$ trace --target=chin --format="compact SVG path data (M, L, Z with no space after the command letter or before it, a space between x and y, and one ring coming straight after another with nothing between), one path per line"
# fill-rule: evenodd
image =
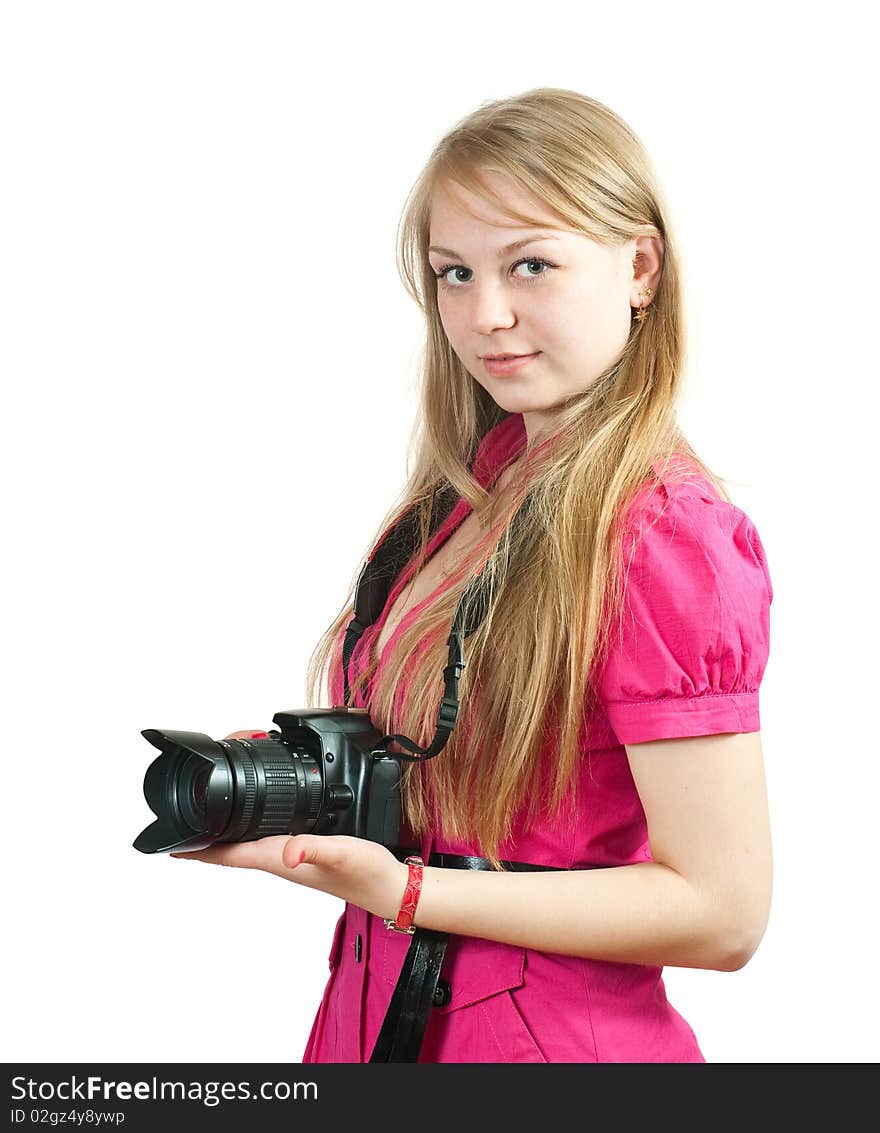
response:
M551 411L559 407L559 401L549 397L536 397L534 391L523 389L517 390L512 388L496 387L487 391L499 407L510 413L538 413Z

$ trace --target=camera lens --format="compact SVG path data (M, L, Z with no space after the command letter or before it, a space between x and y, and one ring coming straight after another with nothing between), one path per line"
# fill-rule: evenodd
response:
M207 791L210 774L207 768L202 767L196 774L193 780L192 787L192 796L194 808L197 813L204 814L207 802Z
M145 731L141 733L163 752L148 768L144 782L144 793L157 819L133 844L145 853L184 847L201 849L215 842L238 842L279 834L310 832L320 813L324 787L320 744L309 746L273 738L258 741L214 740L200 733Z
M182 759L178 772L178 778L176 790L177 801L182 818L192 828L197 830L205 827L208 805L208 788L212 772L211 764L191 753L182 753Z

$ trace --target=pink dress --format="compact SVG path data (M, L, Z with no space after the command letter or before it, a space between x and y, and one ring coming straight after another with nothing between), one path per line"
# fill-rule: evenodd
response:
M623 744L670 738L760 730L758 691L768 658L772 589L764 550L754 525L740 509L722 500L701 480L699 485L663 487L669 505L655 524L661 500L629 514L647 519L625 586L630 609L622 649L616 639L596 689L601 707L583 722L582 747L592 758L583 760L578 782L578 822L515 828L500 857L561 867L614 866L651 860L645 817ZM419 1058L419 1062L706 1062L691 1027L667 1000L661 967L585 959L451 934L441 974L452 990L447 1006L432 1008ZM411 939L386 929L381 919L348 902L336 926L329 955L330 974L302 1059L303 1063L368 1062ZM484 487L500 466L524 447L526 435L521 413L503 419L483 438L473 470ZM353 655L349 672L353 690L386 615L412 571L407 567L394 586L379 621L365 631ZM417 846L426 862L431 850L483 856L479 846L427 836L402 843ZM429 545L430 554L471 511L461 498ZM332 704L343 704L342 666L332 674ZM416 615L429 599L406 614L401 625Z

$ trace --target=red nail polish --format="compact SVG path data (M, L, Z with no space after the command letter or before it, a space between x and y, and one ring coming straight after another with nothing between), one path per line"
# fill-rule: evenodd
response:
M269 738L267 732L256 732L251 734L250 738L255 739L264 739Z

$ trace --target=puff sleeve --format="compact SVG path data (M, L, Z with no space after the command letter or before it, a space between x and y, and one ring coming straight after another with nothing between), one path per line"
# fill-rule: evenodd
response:
M747 515L732 504L693 488L666 489L663 506L646 509L628 526L624 541L624 586L621 634L612 632L607 660L595 688L613 731L621 744L722 733L760 731L759 687L769 656L769 610L773 593L764 549L755 527Z

